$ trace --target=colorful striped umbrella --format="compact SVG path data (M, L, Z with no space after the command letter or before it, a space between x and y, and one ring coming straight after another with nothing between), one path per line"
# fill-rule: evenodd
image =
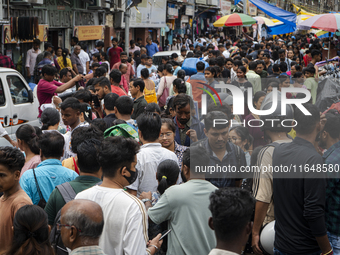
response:
M268 26L270 26L274 25L274 22L268 18L260 16L257 16L253 18L257 21L257 24L264 24Z
M224 16L219 19L215 22L212 24L216 27L225 27L236 26L251 25L256 23L256 20L253 18L247 15L239 13L232 13L234 14Z
M315 28L331 32L336 32L340 27L340 15L338 14L321 14L319 15L313 16L306 20L302 22L298 25L298 28L302 30L308 30L311 28Z

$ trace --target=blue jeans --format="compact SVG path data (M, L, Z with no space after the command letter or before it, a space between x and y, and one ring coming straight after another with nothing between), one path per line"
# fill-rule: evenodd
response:
M285 253L278 250L274 247L274 255L293 255L291 254ZM321 249L320 251L308 254L311 255L320 255L321 253Z
M31 78L26 77L28 78L26 78L27 83L34 83L34 75L32 75Z
M332 234L329 232L327 232L328 238L332 247L333 250L333 254L336 255L340 255L340 237L334 234Z

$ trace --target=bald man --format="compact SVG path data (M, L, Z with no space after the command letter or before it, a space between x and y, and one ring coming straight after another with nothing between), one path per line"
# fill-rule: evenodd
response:
M72 250L71 255L82 254L101 255L105 255L101 248L98 246L100 237L102 233L104 224L103 213L100 205L92 201L88 200L79 199L77 200L73 200L69 202L62 208L61 213L60 224L57 228L60 230L63 243L66 247Z

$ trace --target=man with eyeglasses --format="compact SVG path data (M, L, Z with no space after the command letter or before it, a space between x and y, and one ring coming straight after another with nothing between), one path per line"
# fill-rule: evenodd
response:
M62 240L66 247L73 251L69 254L75 255L78 254L82 254L105 255L103 251L99 246L99 239L102 233L104 225L104 221L103 212L100 205L95 202L88 200L83 200L79 199L68 202L62 209L61 212L60 224L57 224L57 228L61 233Z

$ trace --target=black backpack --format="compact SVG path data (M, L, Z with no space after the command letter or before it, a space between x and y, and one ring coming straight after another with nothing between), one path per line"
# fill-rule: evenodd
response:
M57 214L50 235L50 241L56 255L67 255L69 254L61 239L61 235L60 231L57 230L57 223L60 223L61 209L60 209ZM65 202L66 203L67 203L75 198L76 194L69 182L66 182L56 187L59 191L63 198Z

